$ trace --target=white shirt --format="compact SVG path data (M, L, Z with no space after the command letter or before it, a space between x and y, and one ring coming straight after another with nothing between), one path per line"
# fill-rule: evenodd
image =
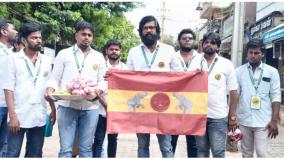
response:
M106 63L104 58L102 54L90 48L90 52L84 54L75 44L74 46L61 50L56 57L54 61L54 67L49 80L47 83L47 87L51 87L57 90L66 90L66 85L72 81L72 80L77 78L81 76L81 77L86 78L93 81L98 85L98 89L100 89L105 92L107 88L106 82L103 77L106 71ZM97 109L99 105L98 102L99 101L91 102L87 100L80 101L60 100L58 104L65 107L71 107L75 109L84 110ZM75 59L74 52L77 57L79 66L79 69L83 69L80 75ZM84 62L84 68L82 66ZM84 60L85 57L85 61Z
M44 47L44 55L48 56L51 60L53 62L55 58L55 50L48 47Z
M107 68L108 70L111 69L123 70L127 70L128 68L126 64L120 61L119 61L118 65L115 65L114 67L110 64L109 60L106 61L107 65Z
M41 55L40 53L34 66L31 61L25 54L22 49L19 53L13 54L9 56L8 66L7 69L7 74L2 88L13 91L14 95L14 101L15 111L19 120L21 128L30 128L44 126L46 122L46 112L47 114L46 106L46 102L44 98L45 88L46 81L48 80L51 70L51 62L47 56ZM37 77L37 80L34 78Z
M11 54L10 48L9 50L4 44L0 42L0 78L1 76L0 81L0 107L7 107L6 103L5 98L4 92L2 86L3 88L2 84L3 86L5 78L6 77L6 73L5 72L7 67L8 55Z
M278 70L266 64L262 63L256 68L253 73L252 66L248 63L236 68L236 72L238 84L238 92L239 98L237 110L238 123L245 126L250 127L266 127L271 120L272 116L272 102L281 102L280 80ZM252 96L258 96L261 100L260 105L260 109L252 109L250 105L251 100ZM251 80L253 79L255 85L254 86ZM254 88L257 87L257 90Z
M186 65L182 56L180 52L181 51L176 52L178 55L179 60L185 72L186 71L196 71L197 69L202 70L206 70L207 68L207 64L204 59L203 56L204 55L199 53L195 50L193 50L193 53L191 58L188 63L188 66Z
M210 118L217 119L224 118L228 116L229 108L227 101L227 90L229 91L233 90L237 90L237 81L235 71L232 62L216 54L216 55L210 67L209 67L207 63L208 69L209 71L212 70L209 74L208 81L208 112L207 117ZM215 63L214 65L215 58L216 59L217 59ZM205 61L207 64L206 60Z
M109 60L107 60L107 67L108 71L110 69L127 70L128 69L127 65L124 63L120 61L119 60L119 64L113 67L109 62ZM100 106L98 110L98 113L104 117L106 117L106 111L102 105L100 103ZM105 101L107 101L107 93L104 93L103 98L104 96Z
M141 44L135 47L130 49L127 60L127 63L129 70L142 71L157 71L161 72L174 71L183 71L183 69L176 53L173 47L159 42L157 42L157 45L155 50L151 54L145 45ZM144 57L143 52L144 49L145 55L147 57ZM148 59L148 63L147 65L146 59Z

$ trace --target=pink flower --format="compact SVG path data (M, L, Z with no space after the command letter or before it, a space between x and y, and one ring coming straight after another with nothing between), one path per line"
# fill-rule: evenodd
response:
M232 140L236 141L240 141L242 139L243 135L241 131L239 130L241 129L237 129L233 132L231 132L231 131L227 133L228 137Z
M85 78L80 77L78 78L77 78L73 80L69 83L66 86L67 91L71 93L72 95L89 96L93 95L94 93L94 91L96 87L97 86L95 82L87 79Z
M75 88L72 92L72 95L79 95L80 94L80 90L76 89Z

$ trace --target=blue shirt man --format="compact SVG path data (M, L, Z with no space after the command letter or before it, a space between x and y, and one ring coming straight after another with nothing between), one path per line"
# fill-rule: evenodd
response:
M242 155L244 157L253 157L254 148L255 146L257 157L269 157L268 150L269 137L274 138L278 135L277 121L279 120L279 112L281 99L279 74L276 69L268 65L261 62L261 60L264 56L264 49L262 43L259 39L254 39L249 41L247 45L247 49L248 63L241 66L236 70L237 77L238 83L238 90L239 100L237 112L238 123L243 134L243 139L241 143Z

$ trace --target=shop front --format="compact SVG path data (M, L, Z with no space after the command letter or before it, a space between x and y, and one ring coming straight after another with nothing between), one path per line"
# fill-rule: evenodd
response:
M284 104L284 68L283 64L284 64L283 58L284 54L284 15L282 11L274 11L268 15L258 20L255 24L250 27L250 38L261 38L265 46L266 51L264 61L267 64L274 67L274 68L278 69L280 76L281 83L282 99L282 104Z
M265 45L266 51L266 63L278 69L280 76L281 85L282 97L282 104L284 104L284 60L284 23L282 23L275 27L276 28L271 29L265 33L262 37L262 40Z

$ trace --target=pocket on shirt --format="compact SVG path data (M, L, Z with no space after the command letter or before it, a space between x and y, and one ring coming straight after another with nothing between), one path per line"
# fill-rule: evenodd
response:
M260 90L258 91L261 97L265 97L269 96L270 86L270 82L262 81L261 82L261 83L258 89Z

